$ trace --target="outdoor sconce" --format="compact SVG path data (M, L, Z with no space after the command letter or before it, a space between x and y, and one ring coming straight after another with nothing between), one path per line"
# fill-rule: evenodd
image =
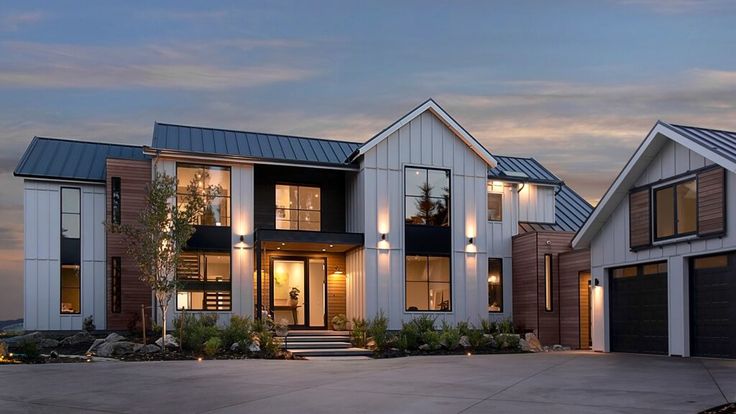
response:
M474 238L472 237L471 236L468 240L468 244L471 245L475 244L474 243Z
M600 284L599 279L597 278L595 278L594 283L595 286L599 286Z
M242 243L244 243L244 235L240 235L239 237L239 241Z
M237 249L245 249L246 247L244 235L240 235L239 238L239 242L236 246Z
M379 250L388 250L389 248L389 244L387 240L387 234L385 233L380 233L380 238L377 246Z
M381 233L380 237L381 241L385 241L386 239L386 233Z

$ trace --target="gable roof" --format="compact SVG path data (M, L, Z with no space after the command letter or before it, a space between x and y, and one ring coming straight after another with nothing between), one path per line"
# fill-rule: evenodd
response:
M584 199L534 158L528 158L493 155L498 163L496 167L489 169L488 175L491 179L495 178L504 180L519 181L541 184L558 185L559 189L555 192L555 223L538 223L520 222L519 227L521 232L538 231L564 231L575 232L581 227L594 208ZM527 178L522 178L517 175L508 175L513 172L526 174Z
M14 175L23 177L98 182L105 182L106 176L106 159L115 158L135 160L142 160L146 159L140 146L79 141L73 140L56 138L34 137L14 171Z
M174 151L187 153L225 156L285 163L307 164L338 167L351 167L347 158L362 144L353 142L275 134L262 133L161 123L156 122L154 126L152 145L152 150Z
M671 140L678 143L733 172L736 172L736 132L725 131L689 126L670 124L662 121L658 121L650 131L608 189L590 216L573 239L572 244L574 248L587 246L613 211L626 196L637 180L667 141Z
M426 111L430 111L433 114L441 121L459 138L472 150L491 167L496 167L496 161L488 150L482 145L466 130L459 124L438 104L434 100L430 98L390 125L359 147L351 156L350 161L354 160L363 155L399 129Z

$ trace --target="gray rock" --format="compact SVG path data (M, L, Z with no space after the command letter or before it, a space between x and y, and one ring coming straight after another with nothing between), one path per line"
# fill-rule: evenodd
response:
M99 346L105 343L106 343L105 339L95 339L91 346L90 347L87 351L87 354L95 354L95 353Z
M467 336L463 335L462 337L461 335L459 342L460 346L464 347L465 348L469 348L471 345Z
M530 352L531 350L529 343L524 339L520 339L520 347L521 351L526 352Z
M366 348L369 349L373 350L376 349L376 343L374 339L369 339L366 344Z
M260 346L256 343L254 342L249 345L248 350L253 353L260 352Z
M43 338L37 343L40 348L56 348L61 343L57 340L48 338Z
M65 338L61 340L60 345L64 346L65 345L75 345L86 342L93 341L94 337L86 331L82 331L70 336Z
M111 333L105 338L105 342L110 343L118 342L120 341L124 341L125 339L124 337L116 333Z
M179 346L178 342L174 336L170 334L166 334L165 339L167 348L178 348ZM162 343L164 338L160 338L155 341L155 344L159 346L159 347L163 347Z
M106 342L100 345L95 352L96 356L104 357L119 356L130 354L135 352L136 348L141 349L142 345L131 342L125 341L119 341L115 342Z
M421 351L427 351L431 350L431 348L429 344L423 344L418 347L418 349Z
M544 351L544 349L541 343L537 337L534 333L528 333L526 334L525 335L525 340L528 344L531 352L540 352Z
M108 357L112 356L113 352L113 343L110 343L103 340L103 342L96 347L94 351L90 352L92 354L102 357Z
M233 352L239 352L240 350L240 344L237 342L235 342L231 345L230 350Z
M154 344L149 344L144 346L143 346L137 350L137 352L146 354L157 353L161 351L160 347Z
M21 335L4 339L5 344L9 346L15 346L21 343L32 342L37 344L45 338L41 332L34 332L29 334Z

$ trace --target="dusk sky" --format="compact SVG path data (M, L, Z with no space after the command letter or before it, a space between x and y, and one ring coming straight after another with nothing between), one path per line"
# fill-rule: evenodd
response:
M364 141L431 96L494 154L535 157L593 204L597 201L656 120L736 130L736 1L640 0L557 2L434 2L426 1L380 2L145 2L133 7L127 2L61 2L3 1L0 10L0 210L0 320L22 317L23 207L22 181L11 174L28 143L35 135L150 145L154 121Z

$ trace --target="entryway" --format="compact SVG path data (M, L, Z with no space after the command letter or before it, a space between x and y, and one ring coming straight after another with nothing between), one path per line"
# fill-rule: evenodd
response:
M591 302L590 297L591 289L591 274L589 271L579 272L579 316L580 338L580 349L590 349L592 345L591 338Z
M691 355L696 356L728 358L736 358L736 254L732 253L691 259L690 296L690 333Z
M271 298L271 308L275 322L286 319L291 327L306 328L325 328L327 324L327 269L326 258L286 257L273 256L270 262L270 286L273 286Z

